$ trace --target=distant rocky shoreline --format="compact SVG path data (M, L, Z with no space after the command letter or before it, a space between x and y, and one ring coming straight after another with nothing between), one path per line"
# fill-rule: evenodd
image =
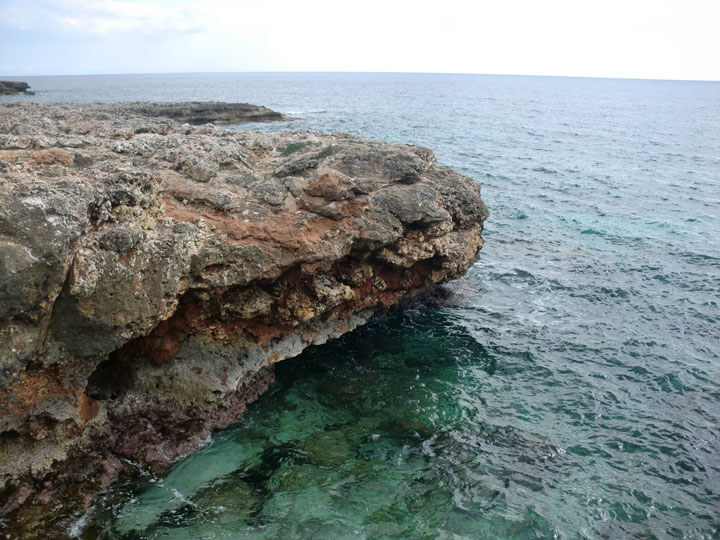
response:
M267 133L221 129L213 124L283 119L280 113L247 104L177 103L68 104L14 102L0 105L0 532L11 538L54 538L87 509L96 493L124 474L136 474L135 466L162 472L173 462L204 445L213 430L226 427L273 382L273 364L352 329L425 288L463 275L480 250L486 210L477 182L438 164L430 149L306 131Z
M18 95L16 94L34 95L34 92L30 88L29 84L25 82L13 81L4 81L0 80L0 95Z
M192 125L217 124L236 124L252 122L263 122L289 120L283 114L269 109L265 107L243 103L209 102L131 102L127 103L96 105L97 109L109 113L128 116L133 115L155 118L166 118L181 123L187 123Z

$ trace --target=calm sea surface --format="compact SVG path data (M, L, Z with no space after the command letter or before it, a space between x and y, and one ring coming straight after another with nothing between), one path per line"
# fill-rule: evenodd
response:
M199 75L56 77L28 78L39 100L104 101L155 100L228 100L261 104L297 117L296 121L238 128L337 130L366 137L429 146L440 161L480 181L491 216L486 225L486 246L465 279L453 285L462 297L456 306L398 313L277 366L277 384L204 450L178 464L166 479L149 478L108 493L87 521L84 537L197 539L202 538L720 538L720 83L484 76L336 74L221 74Z

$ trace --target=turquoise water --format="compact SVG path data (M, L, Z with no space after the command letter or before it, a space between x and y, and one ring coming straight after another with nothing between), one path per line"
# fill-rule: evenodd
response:
M339 74L203 75L30 78L39 99L105 100L158 99L212 99L248 101L293 114L294 122L253 126L265 130L305 128L348 131L366 137L414 143L434 148L439 160L479 180L490 212L482 256L464 279L454 285L456 304L396 314L277 366L277 383L240 421L201 452L178 464L166 479L145 478L107 494L88 521L85 537L124 538L688 538L720 539L720 83L474 76Z

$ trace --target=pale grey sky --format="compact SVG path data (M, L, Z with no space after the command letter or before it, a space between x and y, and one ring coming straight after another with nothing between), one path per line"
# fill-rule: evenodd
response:
M0 0L0 75L16 75L236 71L392 71L526 74L720 80L720 0L399 0L364 0L352 3L339 0L212 0Z

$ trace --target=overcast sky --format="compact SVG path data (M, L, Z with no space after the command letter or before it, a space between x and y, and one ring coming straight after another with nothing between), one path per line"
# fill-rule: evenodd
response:
M720 0L363 0L348 2L340 0L95 0L0 0L0 75L17 75L241 71L397 71L561 75L720 80Z

